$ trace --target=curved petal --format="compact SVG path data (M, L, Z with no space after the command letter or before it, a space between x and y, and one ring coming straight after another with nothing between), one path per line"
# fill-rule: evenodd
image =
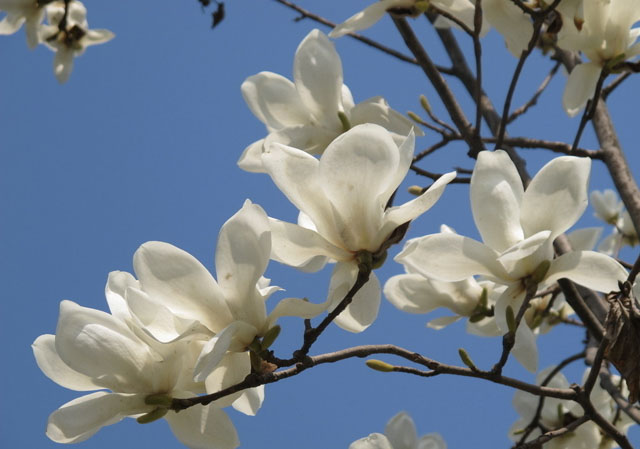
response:
M193 378L195 382L201 382L206 380L209 375L213 372L223 359L227 351L245 351L247 346L251 343L253 339L257 334L255 327L240 321L235 321L221 331L207 342L204 346L197 360L193 370Z
M416 449L447 449L446 443L441 435L437 433L431 433L421 437L418 441L417 446L416 444Z
M61 301L60 311L55 340L55 349L62 361L72 369L93 379L101 385L115 391L124 392L136 392L150 382L143 373L144 368L160 357L132 333L125 323L104 312L82 307L70 301Z
M554 282L562 278L567 278L580 285L598 291L607 293L611 291L619 290L618 282L623 282L627 277L626 271L617 261L610 257L600 253L592 251L573 251L563 255L552 261L545 282L550 283Z
M254 173L265 173L265 170L263 166L262 159L263 146L265 142L265 139L261 139L247 146L238 160L237 165L243 170Z
M453 323L460 320L462 318L457 315L453 316L443 316L432 320L427 323L427 327L436 330L440 330Z
M0 35L9 35L13 34L19 30L22 25L25 21L25 16L21 14L9 13L0 21Z
M507 153L501 150L497 150L493 152L484 151L480 152L471 178L470 193L472 210L474 221L485 244L497 251L501 252L512 246L524 238L522 227L520 223L520 207L524 193L523 185L519 175L513 163Z
M388 132L378 125L367 124L354 127L334 140L327 148L319 162L319 177L325 193L333 207L336 231L345 247L353 251L364 250L376 251L386 236L381 236L379 232L382 227L383 213L388 197L384 198L387 191L396 189L396 172L401 159L398 148Z
M412 129L417 136L423 136L424 134L421 129L415 127L414 123L406 117L397 111L391 108L386 100L382 96L377 96L366 100L356 105L350 110L349 115L350 122L354 126L360 124L373 123L381 126L391 133L396 135L403 141Z
M273 132L268 135L264 143L266 149L273 143L278 143L302 150L310 154L322 154L330 143L340 134L340 131L312 124L289 126Z
M81 40L82 46L86 47L99 44L105 43L111 40L115 37L114 33L108 30L104 29L88 29L85 34Z
M295 298L284 298L279 302L275 308L269 315L268 328L272 327L276 322L278 318L285 316L295 316L307 319L313 318L323 312L326 311L329 306L329 300L319 304L313 303L303 299Z
M131 314L129 307L125 298L127 289L131 287L140 289L140 284L130 273L119 271L114 271L109 273L107 282L105 288L105 294L109 309L112 315L124 321L131 319Z
M217 392L243 381L251 371L250 357L248 351L242 352L227 352L216 366L209 376L205 380L205 384L206 392L210 394ZM226 396L214 401L214 406L222 408L232 405L242 395L241 391L236 393Z
M334 321L339 327L350 332L358 333L363 331L373 323L377 316L381 298L381 291L379 282L374 273L371 273L369 280L355 295L352 301L347 307ZM328 300L331 302L330 311L336 308L354 285L357 277L358 269L356 265L351 263L344 263L338 262L335 267L331 279L329 287Z
M363 10L350 17L344 22L338 25L329 33L329 37L334 38L338 38L350 33L366 29L370 27L381 19L385 15L388 8L406 6L413 4L415 0L383 0L378 2L375 2Z
M515 338L515 342L511 352L516 359L529 371L533 373L537 372L538 358L538 354L535 335L526 323L524 319L517 328Z
M38 337L32 345L32 347L38 366L47 377L58 384L69 389L79 391L90 391L104 388L95 383L92 378L87 376L72 369L64 363L57 353L55 346L55 335L46 334Z
M393 417L387 424L384 432L394 449L415 449L417 442L417 435L415 425L411 417L405 412L400 412Z
M255 416L264 401L265 385L260 385L260 386L244 390L238 398L232 404L233 408L240 412L249 416Z
M199 320L213 332L218 332L233 320L220 287L206 268L190 254L168 243L151 241L144 244L135 252L133 261L134 269L145 292L168 308L174 313L185 318L190 318Z
M242 208L227 221L222 227L219 234L215 257L218 282L234 318L251 324L257 328L262 326L266 318L266 311L264 300L258 291L256 287L267 267L271 252L271 232L267 215L261 207L246 200Z
M579 229L566 234L572 249L580 251L588 251L593 249L596 245L602 233L603 229L602 227L592 227L588 228Z
M333 45L325 34L314 28L299 45L294 58L293 76L295 85L302 102L315 118L321 121L325 127L338 129L342 126L337 113L342 110L342 94L343 76L341 60Z
M278 74L264 71L245 79L241 86L241 92L244 99L253 114L266 125L269 131L278 130L288 126L307 124L311 118L309 113L302 102L293 82Z
M423 193L418 197L401 205L390 208L385 211L384 220L384 225L380 234L388 235L397 227L407 222L415 219L423 213L429 210L440 198L446 187L456 176L456 171L444 174L439 178Z
M97 392L73 400L65 404L49 416L46 434L52 440L58 443L76 443L86 440L103 427L117 422L128 416L150 411L149 406L144 404L144 396L102 392Z
M44 8L38 7L35 13L29 15L26 19L25 28L25 33L27 38L27 42L28 46L32 49L36 47L40 41L40 37L39 33L40 25L44 17Z
M282 263L299 268L304 271L317 271L325 265L316 263L318 257L329 258L336 260L348 261L353 259L354 255L350 252L335 246L329 242L318 233L314 231L295 224L285 222L271 218L269 221L272 232L272 252L271 257L275 260Z
M521 57L522 52L526 49L533 34L533 26L531 21L527 15L519 8L514 4L508 1L498 0L486 0L483 4L483 16L503 37L510 53L517 58Z
M430 235L410 241L394 260L410 267L411 271L428 277L447 282L460 281L475 275L483 275L490 278L507 279L508 275L497 261L498 255L494 250L472 239L455 234L447 233Z
M578 64L570 74L563 94L562 103L565 110L570 117L577 115L580 110L586 103L594 95L597 83L603 68L599 64L592 62Z
M553 239L573 226L583 213L588 203L588 186L591 164L591 160L587 158L580 158L569 156L564 156L553 159L542 168L531 181L524 194L521 206L521 224L526 236L531 236L543 230L548 230L552 231L550 239Z
M195 405L179 412L170 411L165 417L169 424L173 433L180 442L192 449L234 449L240 444L236 430L232 422L224 411L213 405L204 406L200 405Z
M366 437L358 440L352 443L349 447L349 449L394 449L387 438L387 437L382 434L378 433L374 433Z
M68 50L64 48L59 48L56 52L53 63L54 73L59 83L63 84L68 80L72 71L74 62L74 55L72 50Z

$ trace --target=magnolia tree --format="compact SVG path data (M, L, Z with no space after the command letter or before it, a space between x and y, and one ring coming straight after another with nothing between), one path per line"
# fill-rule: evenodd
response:
M45 434L56 443L85 441L102 428L132 416L141 425L165 418L178 440L190 448L233 449L242 441L225 409L231 407L260 421L260 409L270 383L286 384L304 371L354 358L364 358L372 371L422 377L426 396L433 376L467 377L513 390L513 405L520 417L507 432L515 448L633 448L629 428L640 423L640 310L638 306L640 259L633 256L640 228L640 193L624 156L607 109L607 97L638 69L640 0L557 0L550 2L511 0L382 0L333 23L286 0L276 0L303 18L310 31L295 50L292 79L267 70L237 81L247 106L267 130L257 142L238 141L238 168L267 176L299 212L296 223L280 219L250 199L219 229L213 273L190 253L168 243L150 240L135 251L132 272L109 272L105 291L108 311L96 310L68 300L61 301L56 333L42 335L33 342L33 353L42 372L60 386L83 393L50 414ZM111 40L112 32L88 28L86 7L79 1L0 0L0 34L13 34L25 25L28 46L44 45L55 51L54 74L62 84L70 78L74 59L89 46ZM381 51L380 57L397 58L418 67L435 89L447 115L438 114L424 95L420 100L422 112L403 114L382 96L356 102L346 84L335 39L354 38ZM471 335L494 337L497 357L490 365L476 363L474 354L460 347L458 363L436 361L424 346L404 348L393 344L349 345L349 333L365 333L377 318L383 298L404 313L427 314L439 308L448 311L427 323L438 330L462 319ZM565 141L551 141L547 136L513 137L506 130L515 119L524 120L561 66L569 73L559 108L576 120ZM443 224L439 233L424 235L412 223L446 195L451 183L467 184L471 213L481 241L456 233L456 223ZM352 449L446 448L445 439L435 432L418 438L412 418L404 412L396 414L383 429L350 443ZM483 90L482 63L502 48L487 46L484 37L492 27L500 34L516 65L498 105ZM323 300L284 296L287 280L264 277L270 261L297 268L304 277L331 265L331 273ZM563 326L580 326L586 337L578 354L567 354L554 366L539 366L537 336ZM512 99L532 53L556 62L551 73L523 106L512 108ZM441 174L427 171L429 157L462 142L468 154L449 165L473 167ZM391 20L407 47L399 52L357 33ZM433 26L451 61L450 67L437 66L414 30ZM320 354L314 347L332 325L344 329L342 349ZM591 165L601 163L612 177L614 189L589 192ZM557 152L536 174L526 171L523 148ZM303 332L284 332L296 349L284 354L271 346L295 319ZM419 175L423 185L408 188L414 198L402 203L397 197L409 172ZM590 203L602 227L575 228ZM597 150L582 147L582 132L591 125L599 143ZM519 378L504 374L507 364L519 364L535 376ZM569 382L564 372L569 365L582 362L585 376ZM381 279L375 271L394 264L397 275ZM224 4L218 2L213 13L214 27L224 18ZM426 135L436 142L417 152L416 141ZM328 34L313 28L312 21L330 27ZM482 438L469 436L470 446L482 446ZM453 78L467 91L452 91ZM463 53L458 42L463 42L473 50ZM404 239L409 227L417 238ZM294 411L286 420L295 427Z

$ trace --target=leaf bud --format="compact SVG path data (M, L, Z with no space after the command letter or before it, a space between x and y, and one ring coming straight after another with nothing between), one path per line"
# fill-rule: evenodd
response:
M427 113L431 114L432 108L431 110L431 106L427 99L425 95L421 95L420 98L420 103L423 108Z
M385 362L379 360L373 359L371 359L366 361L366 365L370 368L381 372L391 372L394 370L394 366Z
M531 275L531 281L537 285L544 279L549 269L551 264L551 260L544 260L537 266Z
M268 349L274 342L280 334L281 328L279 325L275 325L266 332L262 340L261 345L261 349L264 350Z
M411 111L408 111L407 114L409 118L418 124L423 125L425 125L426 124L424 120L419 116L415 113Z
M507 324L509 331L515 333L516 331L517 325L514 312L512 307L509 304L506 309L506 318Z
M424 192L424 188L416 185L415 185L408 187L408 192L413 195L418 196L422 195Z
M465 349L459 347L458 352L460 357L463 363L469 368L473 370L477 370L476 366Z
M347 130L351 129L351 124L349 119L345 113L341 111L338 111L338 117L342 125L343 131L344 132L349 131Z

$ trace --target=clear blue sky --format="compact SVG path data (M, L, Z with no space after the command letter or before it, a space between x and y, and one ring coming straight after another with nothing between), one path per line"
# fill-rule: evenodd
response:
M117 38L79 57L68 84L58 86L51 69L53 54L43 47L28 51L23 32L0 39L0 220L0 278L2 287L0 329L4 350L0 382L0 448L59 448L43 434L49 413L81 393L66 390L47 379L36 366L29 346L39 334L55 332L59 301L68 298L84 306L105 310L104 286L110 270L132 271L131 260L136 247L148 240L164 240L191 252L213 271L213 253L219 228L249 198L275 217L293 221L297 213L266 176L244 173L235 164L245 146L265 135L264 127L250 112L240 96L240 85L246 77L266 69L290 77L294 52L301 39L316 25L310 21L293 22L297 14L271 1L226 0L227 19L214 31L196 1L87 2L89 25L112 30ZM372 373L360 359L313 369L287 381L268 386L262 410L252 419L229 409L244 448L339 448L384 427L385 422L402 409L414 416L419 433L440 432L451 448L508 447L507 431L516 418L511 390L479 381L444 377L425 380L401 374ZM363 334L353 335L332 326L314 348L314 354L364 343L395 343L445 362L458 363L457 348L465 347L479 365L489 366L499 354L500 339L479 339L465 334L463 324L438 332L424 328L427 317L402 314L384 300L377 322ZM335 44L342 57L346 81L358 101L383 94L398 111L419 110L418 95L425 93L443 118L447 116L419 70L345 37ZM571 141L579 120L567 118L559 100L566 78L558 75L534 112L512 124L510 134ZM164 421L142 426L129 419L100 431L80 448L181 448ZM438 205L412 225L410 237L436 232L442 222L451 225L461 234L478 237L469 211L467 186L450 185ZM636 176L640 175L637 147L637 113L623 100L637 97L638 80L631 80L611 97L612 113ZM492 32L486 39L485 86L500 106L516 62L506 51L500 38ZM290 295L321 301L326 293L329 270L311 276L271 263L267 274ZM539 340L542 368L581 350L581 331L559 328ZM345 19L370 1L302 2L305 6L337 22ZM433 172L449 171L453 166L472 167L462 146L454 145L426 161L424 167ZM526 100L552 65L537 56L530 60L514 105ZM303 324L295 320L284 320L285 333L276 348L283 357L298 345ZM422 19L412 22L435 60L447 65L437 38ZM405 51L388 18L366 34ZM595 163L590 187L601 189L612 186L600 163ZM553 155L529 149L530 169L533 173ZM390 260L378 274L383 281L403 268ZM514 362L508 363L508 374L534 379ZM424 149L437 138L431 134L418 140L417 149ZM597 225L589 208L579 225ZM474 116L467 95L461 92L461 101L469 116ZM583 368L577 364L568 374L578 381ZM585 147L596 148L590 130L583 141ZM411 176L403 186L429 183ZM637 428L630 438L640 443ZM451 84L460 93L458 81Z

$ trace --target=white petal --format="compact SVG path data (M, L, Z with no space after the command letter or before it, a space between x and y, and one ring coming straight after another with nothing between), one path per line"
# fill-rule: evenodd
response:
M417 443L417 435L415 425L411 417L406 412L400 412L389 421L385 427L385 434L389 440L394 449L414 449Z
M302 150L310 154L322 154L331 141L339 135L340 131L312 124L289 126L273 132L268 135L264 143L266 149L273 143L278 143Z
M264 396L265 386L261 384L260 386L248 389L243 391L239 398L234 401L232 405L234 409L249 416L255 416L264 401Z
M114 33L108 30L104 29L90 29L85 31L86 33L81 40L81 44L86 47L89 46L105 43L109 41L115 37Z
M550 240L551 231L547 230L543 230L525 239L520 241L502 253L500 255L498 259L503 265L507 266L518 265L518 262L523 262L523 260L537 251ZM531 267L531 269L535 269L535 267Z
M317 271L325 265L317 263L320 257L326 262L327 257L337 260L349 261L355 256L351 253L333 245L315 231L293 224L273 219L269 219L272 232L272 251L271 258L285 264L296 267L304 271Z
M73 69L74 57L73 51L61 48L55 54L53 63L54 69L54 73L59 83L63 84L68 80Z
M457 316L445 316L437 318L432 320L427 323L427 327L431 328L435 330L440 330L449 325L461 319L461 317L456 315Z
M191 449L234 449L240 444L236 430L232 422L224 411L212 405L206 406L196 405L183 410L178 413L170 411L165 417L169 424L174 434L179 441Z
M448 282L455 281L460 281L475 275L483 275L492 278L506 279L508 275L497 261L498 254L490 248L474 240L455 234L446 233L429 235L409 242L395 260L409 267L412 272L420 273L425 276Z
M586 251L591 250L594 248L602 233L603 228L599 227L592 227L575 230L568 234L567 237L573 250Z
M76 399L65 404L49 416L46 434L52 440L59 443L76 443L86 440L103 427L118 422L127 416L150 411L149 406L144 405L144 395L130 395L102 392L97 392Z
M120 271L114 271L109 273L107 282L105 288L105 294L109 309L112 315L124 321L131 319L131 314L129 310L129 307L125 299L127 289L131 287L140 288L139 282L129 273Z
M470 193L471 203L474 220L485 244L499 252L502 252L524 238L523 232L520 223L520 206L524 193L522 182L516 168L507 153L501 150L490 152L486 151L480 152L471 178Z
M303 103L316 119L320 120L325 127L338 129L342 126L337 114L341 109L343 77L341 60L333 45L325 34L316 29L310 32L300 44L295 54L293 72L295 86Z
M13 34L19 30L25 20L24 15L12 13L8 13L0 22L0 35L8 35Z
M314 303L298 298L285 298L280 300L276 307L269 315L269 327L273 326L277 320L279 318L283 316L295 316L307 319L313 318L323 312L326 311L329 306L329 300L319 304Z
M261 207L247 200L241 209L228 220L222 227L219 234L215 257L218 282L234 318L251 324L257 328L261 327L266 319L266 311L264 300L258 291L256 287L268 264L271 251L271 232L267 215Z
M521 223L526 236L531 236L536 233L545 230L552 231L551 238L553 239L573 226L583 213L588 203L588 186L591 163L590 158L580 158L569 156L562 156L554 159L544 166L536 175L530 183L525 192L521 206Z
M425 435L420 438L417 444L416 449L447 449L446 443L440 434L436 433L431 433L426 435Z
M537 372L538 358L538 354L535 336L527 324L524 319L517 328L515 338L515 343L511 351L514 357L529 371L533 373Z
M66 388L78 391L89 391L103 388L92 381L91 378L72 369L61 360L55 348L55 335L45 334L37 338L32 345L32 347L38 366L46 376L58 384Z
M388 8L406 6L413 4L414 0L381 0L383 1L375 2L363 10L350 17L344 22L336 26L328 35L333 38L338 38L346 34L355 32L366 29L370 27L381 19L386 13Z
M394 449L390 443L386 436L378 433L374 433L366 437L356 441L352 443L349 447L349 449Z
M577 115L580 110L586 103L594 95L596 86L601 73L602 68L599 64L592 62L578 64L572 71L568 79L563 96L562 101L564 109L570 117Z
M92 378L101 385L115 391L124 392L139 391L141 387L148 384L149 380L143 374L144 367L159 357L147 345L135 336L123 322L104 312L82 307L70 301L61 301L55 341L56 351L64 363L74 370Z
M416 135L421 136L425 134L418 128L416 128L414 123L406 117L397 111L391 108L386 100L383 97L377 96L366 100L354 106L349 112L349 116L352 126L368 123L378 124L391 133L397 135L403 141L413 128Z
M443 193L446 187L456 176L456 172L450 172L443 175L439 178L423 193L418 197L402 205L393 207L385 211L384 224L383 230L381 233L386 235L402 224L415 219L423 213L429 210L439 199Z
M244 150L237 163L240 168L246 171L256 173L265 173L265 169L263 167L262 158L263 146L266 139L261 139L251 144Z
M245 351L243 352L227 352L211 373L205 380L206 392L210 394L220 391L243 381L251 371L251 366L249 353ZM232 405L243 393L238 392L219 399L214 402L215 406L222 408Z
M290 126L308 123L311 117L303 104L293 83L283 76L270 72L261 72L247 78L241 85L242 96L254 115L267 126L270 131L277 130Z
M205 381L206 379L220 363L228 350L233 351L244 351L251 342L257 333L255 328L246 323L239 321L232 323L212 338L204 345L193 370L194 374L194 381L199 382Z
M334 321L338 326L347 331L357 333L363 331L373 323L377 316L381 298L381 291L379 282L374 273L371 273L369 280L356 294L351 302L347 307ZM356 265L352 263L344 263L340 262L336 264L332 275L329 288L328 298L331 303L329 310L333 310L342 300L355 283L357 275L358 269Z
M585 287L598 291L606 293L619 289L618 282L623 282L627 277L626 270L616 261L612 258L603 254L592 251L573 251L562 255L553 261L547 275L546 283L550 283L562 278L567 278Z
M197 319L214 332L220 331L233 320L225 300L223 293L211 274L198 260L186 252L170 244L161 242L147 242L136 251L133 262L135 271L145 292L167 307L174 313L186 318Z
M521 57L522 52L526 49L533 34L533 26L528 16L519 8L514 4L509 1L499 0L486 0L483 4L483 14L485 19L504 37L508 50L517 58Z

